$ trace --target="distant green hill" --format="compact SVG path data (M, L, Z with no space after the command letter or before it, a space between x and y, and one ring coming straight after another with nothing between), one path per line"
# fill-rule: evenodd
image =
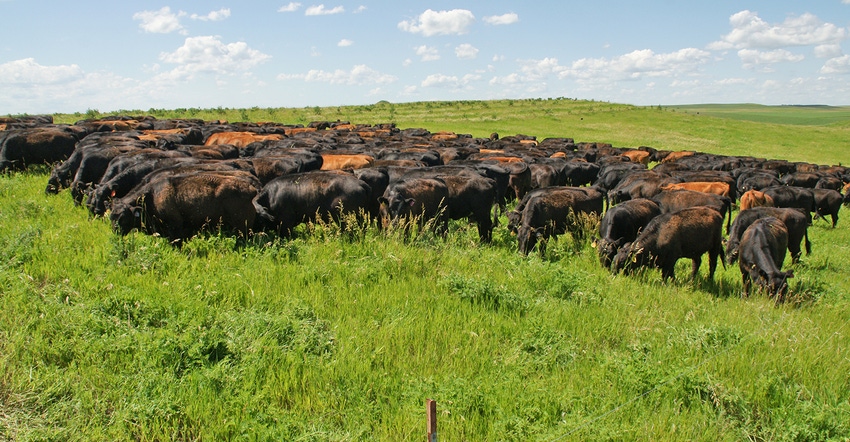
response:
M800 105L769 106L753 104L696 104L692 105L666 106L666 108L674 111L716 117L767 123L822 126L827 125L850 125L850 106Z

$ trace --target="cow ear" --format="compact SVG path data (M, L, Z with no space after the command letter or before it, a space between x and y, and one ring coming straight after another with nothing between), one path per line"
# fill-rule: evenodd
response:
M794 277L794 273L793 270L790 270L785 273L787 279L788 278L792 278Z
M409 198L404 201L411 207L414 206L415 202L415 199L413 198Z

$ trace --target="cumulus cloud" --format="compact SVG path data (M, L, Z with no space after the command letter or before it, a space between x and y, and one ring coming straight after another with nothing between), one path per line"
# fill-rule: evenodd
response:
M286 5L282 6L278 9L278 12L294 12L300 9L302 5L301 3L297 2L291 2Z
M403 31L422 35L428 37L436 35L459 35L467 33L475 18L471 11L463 9L455 9L447 11L435 11L428 9L415 19L404 21L398 23L398 28Z
M212 11L205 15L191 14L190 18L194 20L207 21L221 21L226 19L230 17L231 13L230 8L223 8L217 11Z
M843 56L830 59L824 65L820 70L820 73L825 74L845 74L850 73L850 55L843 55Z
M370 84L385 84L397 81L396 77L388 74L384 74L372 69L365 65L356 65L349 71L338 69L332 72L321 70L311 70L304 74L282 74L277 77L280 80L288 80L299 79L308 82L321 82L333 84L354 85L360 86Z
M482 76L475 74L468 74L462 77L452 76L441 74L432 74L427 77L421 82L421 87L435 87L455 89L460 89L468 86L471 82L480 80Z
M639 50L611 59L601 58L584 58L576 61L568 68L561 70L558 74L560 78L572 77L581 80L590 81L597 80L635 80L646 77L668 77L694 72L698 66L707 62L711 56L709 52L694 48L686 48L672 53L658 54L649 49Z
M180 22L179 18L187 14L182 11L174 14L169 7L166 6L156 11L144 11L138 12L133 15L133 20L140 21L139 27L144 31L148 33L169 33L177 31L186 32Z
M355 43L351 40L347 39L341 39L337 44L337 46L342 47L348 47L353 45Z
M361 13L367 10L367 7L364 5L362 5L357 8L357 9L352 12L356 14L358 13Z
M438 50L434 47L430 47L426 45L422 45L414 48L417 56L421 56L421 61L435 61L441 59Z
M455 52L456 56L460 59L476 59L479 50L470 44L461 44L455 48Z
M226 74L231 74L241 71L247 71L272 57L259 51L249 48L245 42L238 42L225 44L216 36L187 37L182 46L173 52L160 54L159 59L166 63L178 64L178 67L161 76L175 80L188 80L201 73Z
M27 58L0 64L0 101L7 103L14 103L15 108L9 108L11 112L41 113L58 112L71 112L83 110L87 108L108 108L120 102L129 106L141 105L139 98L142 94L138 90L139 82L110 73L88 73L75 64L50 66L42 65L32 58Z
M820 45L815 47L814 50L815 56L819 58L832 58L842 56L843 52L840 45L836 44L828 44L826 45Z
M745 10L732 15L729 20L733 30L720 38L721 40L711 43L708 48L714 50L739 49L774 49L791 46L799 46L833 44L837 44L848 37L848 30L830 23L823 22L815 15L808 13L799 16L789 17L783 22L779 24L770 24L761 19L756 12Z
M83 72L81 68L75 64L70 65L44 66L37 63L33 57L9 62L0 65L0 84L10 85L15 84L56 84L65 83L77 79L82 78Z
M311 6L306 9L305 14L307 16L313 16L330 15L343 13L345 10L343 6L337 6L330 9L326 9L324 3L319 5Z
M764 71L772 72L770 65L782 62L798 62L803 60L805 56L798 54L794 54L787 50L783 49L779 49L771 51L761 51L750 49L743 49L738 51L738 55L746 69L754 69L759 68Z
M486 16L483 19L484 22L491 25L507 25L515 23L519 21L519 16L515 13L507 13L502 15Z

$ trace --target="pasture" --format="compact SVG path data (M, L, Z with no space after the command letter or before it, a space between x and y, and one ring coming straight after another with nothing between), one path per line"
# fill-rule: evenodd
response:
M738 265L718 269L714 281L706 280L706 263L695 281L688 280L689 260L679 261L676 281L663 284L657 269L629 276L613 275L601 267L589 240L564 235L549 244L545 255L522 256L503 216L490 245L479 245L476 229L464 221L452 221L447 239L425 232L381 231L371 224L362 229L319 223L299 227L291 240L260 234L242 242L223 232L198 236L177 249L162 238L135 233L119 238L107 222L74 205L67 190L53 197L43 194L49 169L41 167L0 177L0 436L13 440L422 440L425 436L425 399L437 400L440 440L843 440L850 436L850 297L850 230L846 217L834 229L821 219L808 229L814 251L793 267L790 301L777 306L761 293L742 300ZM187 109L114 112L120 114L295 123L336 119L470 133L477 137L522 134L675 150L695 150L730 155L752 155L825 164L846 163L848 124L807 125L720 118L660 108L561 99L415 103L303 109ZM54 116L57 122L70 123L99 113Z

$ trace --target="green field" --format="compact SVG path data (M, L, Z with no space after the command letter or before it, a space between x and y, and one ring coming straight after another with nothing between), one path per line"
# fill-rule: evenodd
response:
M829 125L843 127L850 125L850 106L768 106L752 104L710 104L706 105L691 105L671 106L667 109L705 116L766 123L773 123L794 125L825 126Z
M679 261L676 281L662 285L657 269L630 276L612 275L601 268L590 242L566 235L550 243L545 256L521 256L503 218L491 245L479 246L475 227L453 221L448 238L380 231L373 226L343 232L335 225L302 226L290 241L261 234L241 243L224 233L196 237L177 250L162 239L135 233L118 238L104 219L92 219L84 208L74 206L69 192L45 196L48 168L0 177L0 440L290 440L295 441L424 440L426 428L425 399L437 400L440 441L695 440L848 440L850 436L850 273L850 224L843 218L835 229L819 220L809 229L814 251L794 267L791 301L778 306L760 293L742 300L739 268L719 268L713 282L706 279L706 263L695 281L687 280L691 262ZM833 164L846 163L850 125L743 121L669 109L571 100L503 100L288 109L189 109L116 112L121 114L294 123L335 119L470 133L476 136L521 134L677 150L688 149ZM72 122L99 112L55 116L57 122Z

